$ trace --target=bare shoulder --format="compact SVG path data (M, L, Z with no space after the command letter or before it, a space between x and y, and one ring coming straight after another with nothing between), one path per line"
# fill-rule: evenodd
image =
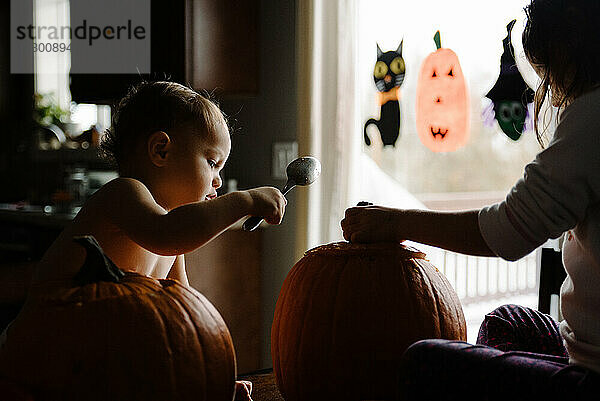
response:
M147 197L152 198L152 195L146 186L140 181L132 178L122 177L118 177L105 184L92 196L98 201L111 202L115 200L137 197L143 198Z
M87 200L74 220L72 225L75 231L80 231L82 227L89 230L93 228L105 231L108 227L110 221L118 214L120 210L126 209L131 206L135 206L136 201L145 197L151 197L151 194L143 183L135 179L119 177L108 182L99 189Z
M96 210L101 210L107 218L119 220L131 215L131 213L148 213L154 215L161 215L167 212L164 208L157 204L152 194L145 184L138 180L130 178L119 177L107 183L97 191L93 195L86 203L85 208Z

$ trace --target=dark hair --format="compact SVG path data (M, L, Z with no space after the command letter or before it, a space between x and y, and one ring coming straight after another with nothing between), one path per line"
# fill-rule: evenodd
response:
M113 115L111 128L107 130L100 145L100 151L105 158L116 164L117 169L121 174L130 151L137 145L138 141L146 139L149 134L158 131L177 130L187 128L204 135L227 126L225 117L216 104L208 98L185 86L174 82L162 81L143 81L130 88L128 92L119 102Z
M600 18L600 0L534 0L524 9L527 16L527 21L522 37L524 51L529 61L543 71L542 81L536 92L535 99L534 126L538 141L543 148L542 136L547 128L547 125L540 134L538 120L542 104L548 95L551 84L556 92L554 96L560 95L559 112L568 103L600 83L600 42L597 29Z

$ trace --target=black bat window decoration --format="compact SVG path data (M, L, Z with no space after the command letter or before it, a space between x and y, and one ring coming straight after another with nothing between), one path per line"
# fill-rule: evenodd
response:
M501 57L501 63L500 74L494 86L486 95L492 102L495 117L502 131L511 139L515 141L520 139L524 129L526 119L528 116L528 104L533 102L534 95L534 91L527 85L517 67L514 55L514 49L511 42L511 32L516 20L512 20L507 26L507 35L503 40L503 53Z

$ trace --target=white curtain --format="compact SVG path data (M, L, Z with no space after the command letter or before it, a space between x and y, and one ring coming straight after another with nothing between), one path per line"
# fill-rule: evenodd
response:
M375 163L362 152L362 129L357 92L357 18L358 0L298 0L297 16L298 102L299 111L298 130L299 155L312 155L320 159L322 164L322 176L306 190L298 191L298 219L296 249L296 256L300 257L304 251L320 244L342 239L340 224L346 208L364 199L375 203L407 207L420 207L424 206L392 179L380 170Z
M322 164L322 174L318 181L305 191L298 191L299 214L297 249L300 254L311 247L341 237L339 225L351 188L351 181L347 178L353 174L351 161L358 154L360 143L354 137L355 128L356 98L354 94L356 68L354 49L355 38L356 0L299 0L298 5L298 56L299 68L299 130L298 137L300 155L310 154L320 159Z

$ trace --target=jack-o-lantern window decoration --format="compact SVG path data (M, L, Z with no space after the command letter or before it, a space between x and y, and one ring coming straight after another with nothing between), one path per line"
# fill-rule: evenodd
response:
M454 151L466 144L470 134L469 95L465 79L456 53L449 49L441 47L440 35L438 30L433 38L437 47L436 51L428 55L422 64L418 80L416 100L416 124L419 137L422 143L434 152L447 152Z

